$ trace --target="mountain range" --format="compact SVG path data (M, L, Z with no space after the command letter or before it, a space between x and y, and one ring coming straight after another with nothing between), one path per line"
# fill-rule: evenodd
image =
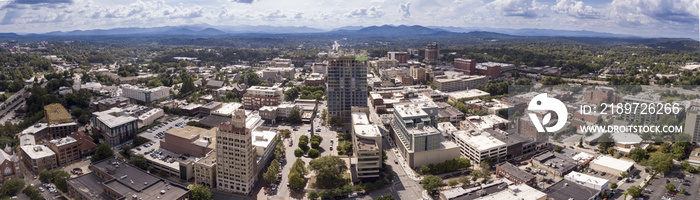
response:
M197 24L195 25L153 27L146 28L136 27L106 29L78 30L63 32L59 31L43 33L22 34L8 33L0 33L0 37L44 36L124 36L128 35L155 36L161 35L170 36L188 36L203 37L222 36L244 34L322 34L372 36L435 35L444 35L477 32L488 32L516 36L539 37L597 37L620 38L639 38L632 35L625 35L591 31L579 31L544 29L518 29L496 28L463 27L441 26L421 26L415 25L411 26L403 25L396 26L392 25L372 26L365 27L361 26L350 26L342 27L330 30L326 30L301 26L251 26L247 25L231 26L223 26L203 24Z

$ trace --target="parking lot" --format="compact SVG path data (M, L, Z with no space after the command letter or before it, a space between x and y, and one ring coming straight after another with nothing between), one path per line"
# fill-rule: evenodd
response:
M164 132L168 130L177 126L182 127L186 126L186 123L190 121L198 121L193 118L187 117L175 117L169 120L165 120L160 124L146 131L142 132L139 136L146 138L152 141L157 142L161 139L162 139Z
M698 195L698 191L700 188L700 177L696 176L692 174L684 173L674 173L668 175L664 177L657 176L647 187L648 190L644 191L644 195L649 197L648 199L672 199L677 200L692 199L696 199L700 198L700 195ZM669 183L676 185L676 192L667 192L665 186ZM678 192L685 188L686 194L681 194Z

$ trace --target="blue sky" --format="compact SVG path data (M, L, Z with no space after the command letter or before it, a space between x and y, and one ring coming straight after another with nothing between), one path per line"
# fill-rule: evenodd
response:
M0 32L37 33L43 32L114 28L119 27L148 27L184 25L192 24L239 25L304 26L329 30L344 26L365 26L391 24L468 27L511 28L531 28L596 31L652 37L676 37L699 38L699 0L454 0L450 1L434 0L253 0L46 0L0 0Z

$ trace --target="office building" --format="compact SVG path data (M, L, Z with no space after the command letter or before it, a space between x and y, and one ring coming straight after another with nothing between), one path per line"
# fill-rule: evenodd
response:
M283 92L283 88L277 87L253 86L248 88L246 94L244 95L242 100L244 108L248 110L257 110L264 106L276 106L280 104L283 100L284 96Z
M635 109L636 112L622 113L621 116L624 120L631 122L642 122L642 124L650 124L654 122L664 116L660 114L647 112L642 112L641 109ZM627 95L622 98L622 104L634 104L636 103L641 104L649 104L649 105L653 104L655 105L659 103L663 102L659 94L644 93L640 93L636 95ZM669 114L674 116L675 118L675 114Z
M327 75L327 63L313 63L311 67L312 69L312 73L316 73L324 75Z
M499 139L494 137L488 133L473 129L458 131L454 133L454 141L459 145L461 156L468 158L475 163L481 163L484 159L488 157L497 162L504 160L507 154L507 144Z
M488 83L488 79L486 76L482 76L474 75L476 76L467 75L463 75L460 73L454 73L446 72L446 75L436 76L433 82L437 90L444 92L448 92L473 89L476 89L478 85L483 85Z
M97 133L102 134L105 142L113 146L120 144L132 138L138 129L138 118L131 116L121 112L122 110L118 108L113 108L100 112L94 112L92 120L92 129L93 133Z
M410 76L414 78L416 82L422 83L426 81L427 79L427 75L425 67L418 65L412 65L409 67L410 75Z
M216 133L216 148L217 154L216 165L216 184L219 191L238 193L247 195L251 192L257 177L255 172L256 166L256 155L253 144L251 130L246 127L246 115L244 110L240 109L235 111L232 121L220 125L219 129Z
M351 107L367 107L368 103L367 72L367 68L365 62L359 60L354 57L340 57L336 58L330 59L328 67L327 89L328 99L328 116L343 120L346 123L351 121Z
M186 126L183 128L175 128L165 131L164 138L160 142L160 147L176 154L187 154L196 157L202 157L215 149L216 139L216 131L192 126Z
M700 142L700 106L690 106L686 112L686 117L685 122L684 133L688 134L692 138L691 141L696 143Z
M397 60L399 64L403 64L407 63L409 56L408 52L387 52L387 58L393 60Z
M41 171L45 169L50 170L58 167L56 158L56 154L50 149L46 146L40 145L29 145L20 147L21 153L21 158L27 167L36 175Z
M476 65L477 63L475 59L458 58L454 58L454 71L461 72L465 74L466 75L476 75Z
M367 114L363 112L353 112L352 114L353 134L352 135L355 152L358 161L355 164L356 170L354 170L356 177L361 179L372 178L376 178L380 177L380 170L382 167L382 140L381 133L376 124L370 124Z
M149 104L159 101L157 100L165 99L170 97L170 91L169 87L161 86L153 88L140 88L136 86L126 84L121 86L122 90L121 96L126 97L135 101L143 103Z
M450 159L459 158L459 147L454 143L446 140L437 128L438 110L438 106L433 102L426 98L418 98L411 102L394 104L394 111L391 126L394 140L400 152L410 167L419 167L424 165L440 163Z
M425 61L430 62L437 61L439 58L440 53L439 46L437 43L431 43L433 44L428 44L425 48Z
M609 181L606 179L593 176L573 171L564 176L564 179L567 180L574 182L585 187L599 191L601 191L609 188Z
M115 158L108 158L89 165L93 172L89 173L67 180L68 195L72 198L78 200L111 200L116 199L127 200L154 200L158 199L169 200L183 200L190 199L190 190L185 186L167 180L150 173L145 172L129 164Z
M212 151L204 157L197 159L194 163L194 174L195 184L199 184L211 188L216 188L216 160L217 156L216 151Z
M80 151L77 140L69 136L64 138L51 140L48 146L56 155L57 161L59 166L65 166L72 163L80 160L81 156Z

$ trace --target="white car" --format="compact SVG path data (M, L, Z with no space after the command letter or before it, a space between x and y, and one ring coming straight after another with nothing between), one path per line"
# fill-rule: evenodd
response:
M348 198L353 198L358 196L358 193L355 193L348 195Z

